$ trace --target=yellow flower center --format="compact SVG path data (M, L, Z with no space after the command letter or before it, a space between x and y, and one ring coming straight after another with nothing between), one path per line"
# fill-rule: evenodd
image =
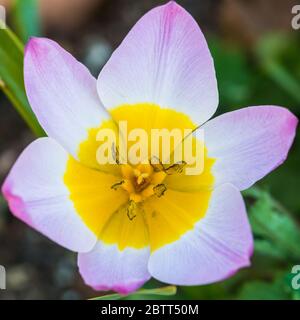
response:
M153 128L165 128L169 130L176 128L183 130L187 128L192 129L196 127L187 116L170 109L163 109L154 104L143 104L119 106L111 111L113 119L101 124L99 128L94 128L90 129L88 139L79 146L79 162L70 157L66 169L64 181L69 191L71 201L81 218L91 231L97 235L100 240L107 244L116 244L120 250L127 248L143 248L148 246L153 251L167 244L177 240L194 226L206 213L210 200L214 178L212 174L213 159L209 158L205 148L204 161L204 171L196 175L186 175L184 164L163 165L143 164L116 164L98 165L95 152L101 143L95 139L100 128L113 128L116 121L128 121L128 131L137 128L142 128L148 132Z
M159 195L158 190L160 186L164 180L167 174L163 171L155 172L153 168L150 164L141 164L135 167L128 164L124 164L121 169L123 178L121 182L121 186L129 195L129 199L137 203L141 202L146 199L154 195Z

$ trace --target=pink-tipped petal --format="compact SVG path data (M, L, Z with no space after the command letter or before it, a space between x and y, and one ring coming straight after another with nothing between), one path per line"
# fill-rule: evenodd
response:
M291 112L284 108L273 106L260 106L258 107L250 107L227 113L212 119L203 126L205 142L208 150L208 155L216 159L213 170L217 185L224 183L231 183L241 190L246 189L284 162L294 139L298 120Z
M110 118L108 114L101 104L97 92L95 80L85 66L80 63L70 54L53 41L45 38L32 38L28 43L26 47L24 62L24 77L26 92L31 106L38 120L48 135L56 140L70 153L76 158L79 144L87 138L88 130L92 127L98 127L104 119Z
M128 247L121 251L118 249L116 245L109 245L102 242L98 241L96 245L92 251L88 253L80 253L78 257L78 262L79 270L86 284L92 287L96 290L102 291L111 290L118 292L122 294L127 294L135 291L151 278L147 269L147 265L149 256L149 248L139 249L130 248Z
M249 266L250 262L249 259L253 250L253 240L243 200L239 191L231 185L225 184L214 190L206 216L197 223L193 230L186 233L177 241L167 245L157 250L150 256L148 268L152 276L161 281L177 285L199 285L206 284L222 280L231 276L238 270L243 267Z
M100 97L106 108L112 108L124 104L131 104L147 102L157 104L164 108L171 108L189 115L195 124L201 124L213 115L218 105L218 92L213 61L205 39L198 25L191 15L173 1L167 4L153 9L140 19L114 53L99 75L98 82L98 89Z
M72 203L69 198L69 192L64 184L63 179L67 161L69 156L63 148L53 140L49 138L42 138L33 142L25 149L16 162L11 170L2 187L2 191L4 196L8 202L10 209L15 216L59 244L71 250L78 252L90 251L96 242L96 237L84 224L79 216L76 212Z

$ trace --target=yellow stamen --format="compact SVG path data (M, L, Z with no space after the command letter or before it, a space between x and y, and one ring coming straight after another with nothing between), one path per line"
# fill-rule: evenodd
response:
M148 173L144 173L140 174L137 178L137 182L139 185L143 183L146 179L147 177L148 179L149 175Z
M141 175L141 171L137 169L133 169L133 172L135 177L139 177Z
M126 164L121 167L123 178L123 183L119 184L129 195L129 199L137 203L141 202L146 199L154 195L155 195L154 189L157 185L161 184L167 175L165 172L155 172L150 164L140 164L136 167Z
M122 188L128 192L130 194L135 192L135 189L131 181L132 180L126 179L125 178L123 185L122 183Z

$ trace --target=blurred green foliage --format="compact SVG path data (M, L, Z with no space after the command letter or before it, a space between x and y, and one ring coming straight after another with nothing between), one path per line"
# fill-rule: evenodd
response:
M22 40L25 44L28 40L30 36L40 36L40 18L39 13L38 0L15 0L13 5L12 16L12 22L14 29L17 34Z
M8 28L4 29L0 29L0 87L24 120L37 136L43 135L43 131L36 119L36 118L29 105L25 91L23 76L23 63L24 49L23 45L17 36Z
M40 26L38 6L38 0L16 0L13 2L12 15L12 24L14 28L14 33L8 28L4 29L0 29L0 87L27 124L37 136L41 136L45 135L29 105L25 92L23 76L23 65L24 47L23 43L27 42L30 36L40 36Z
M212 37L209 42L212 54L214 58L218 81L220 96L220 105L218 113L222 113L230 111L243 107L257 105L277 105L286 107L299 117L300 115L300 102L299 98L300 90L300 62L299 58L300 46L299 32L290 35L272 34L263 36L253 49L247 51L243 48L225 43L218 38ZM287 161L279 168L265 178L260 184L266 188L271 194L285 205L293 214L300 215L300 198L298 195L300 176L299 166L300 154L300 138L297 134L293 147L289 154Z

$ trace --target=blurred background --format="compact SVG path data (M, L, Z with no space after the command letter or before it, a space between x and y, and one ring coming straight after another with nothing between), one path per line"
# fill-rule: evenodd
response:
M251 105L271 104L285 106L300 117L300 30L294 30L291 25L292 7L300 1L280 0L177 0L181 5L190 12L200 25L208 41L215 62L220 94L220 106L217 113L222 113ZM232 278L220 283L198 287L178 287L177 294L171 298L181 299L300 299L300 292L291 287L291 270L294 265L300 265L300 137L298 133L288 159L282 166L244 194L255 239L255 250L252 267L241 271ZM8 25L25 44L31 35L50 37L59 43L87 66L96 77L114 50L137 20L150 9L167 1L146 0L0 0L0 4L6 8ZM0 265L5 266L7 274L7 290L0 290L0 299L86 299L100 294L85 286L77 270L76 255L60 247L17 220L10 213L1 194L0 199ZM5 94L0 91L0 184L23 148L36 138L26 125ZM149 288L164 285L152 280L145 286ZM0 73L2 61L0 48Z

